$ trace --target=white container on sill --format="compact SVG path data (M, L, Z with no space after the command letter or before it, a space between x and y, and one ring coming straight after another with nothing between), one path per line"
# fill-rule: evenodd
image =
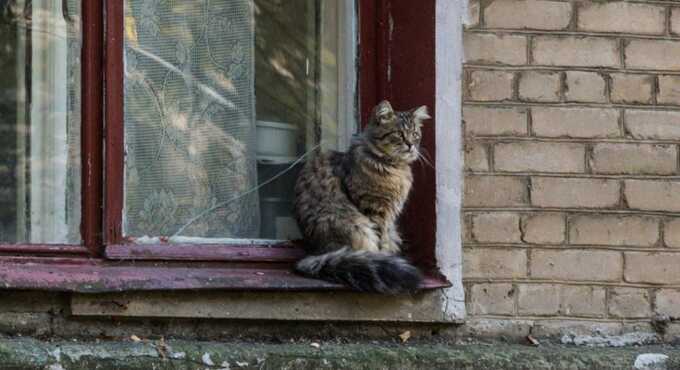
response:
M286 162L297 156L297 145L298 127L292 124L286 123L267 121L257 121L256 124L256 151L258 159L265 158L271 161L275 161L274 159L280 157L280 162Z

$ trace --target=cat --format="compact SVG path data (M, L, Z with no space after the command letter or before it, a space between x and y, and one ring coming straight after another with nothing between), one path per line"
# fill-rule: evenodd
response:
M427 107L423 106L407 111L395 111L388 101L382 101L374 108L366 129L353 140L347 152L332 151L318 154L309 160L302 169L295 186L295 216L303 235L307 256L296 263L295 270L302 275L347 285L355 290L388 294L397 294L415 291L422 280L421 272L404 258L400 256L402 241L397 229L396 221L404 206L413 183L411 164L420 157L419 147L423 122L429 118Z

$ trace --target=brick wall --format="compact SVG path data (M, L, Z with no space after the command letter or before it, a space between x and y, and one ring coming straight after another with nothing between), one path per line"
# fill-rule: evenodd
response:
M489 0L470 3L471 22L464 33L465 67L464 83L465 189L464 281L468 298L468 313L473 318L565 328L565 323L603 323L591 327L607 327L615 332L629 326L645 327L656 314L680 318L680 1L547 1Z

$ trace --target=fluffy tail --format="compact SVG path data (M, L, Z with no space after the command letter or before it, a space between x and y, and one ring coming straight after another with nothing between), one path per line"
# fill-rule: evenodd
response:
M402 257L379 252L353 251L346 247L339 250L324 254L305 257L296 264L295 270L306 276L343 284L347 285L356 290L368 292L374 292L386 294L397 294L415 291L422 280L422 276L419 270Z

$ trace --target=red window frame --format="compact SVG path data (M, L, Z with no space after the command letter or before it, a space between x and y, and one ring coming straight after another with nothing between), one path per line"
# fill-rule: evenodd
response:
M82 245L0 245L0 277L9 288L33 288L88 292L155 289L275 289L279 290L344 289L337 285L296 276L290 272L290 265L304 254L294 243L263 247L228 245L136 245L125 240L122 234L124 159L123 92L123 72L124 1L83 0L82 96ZM408 0L357 1L359 17L359 97L361 122L366 122L374 105L386 97L398 108L426 105L435 112L435 1L415 2ZM402 219L404 239L410 241L409 257L428 274L423 288L433 288L449 286L436 270L435 249L436 221L435 168L416 167L414 189ZM423 146L435 167L435 125L432 121L424 127ZM26 274L26 262L33 265L33 270Z

